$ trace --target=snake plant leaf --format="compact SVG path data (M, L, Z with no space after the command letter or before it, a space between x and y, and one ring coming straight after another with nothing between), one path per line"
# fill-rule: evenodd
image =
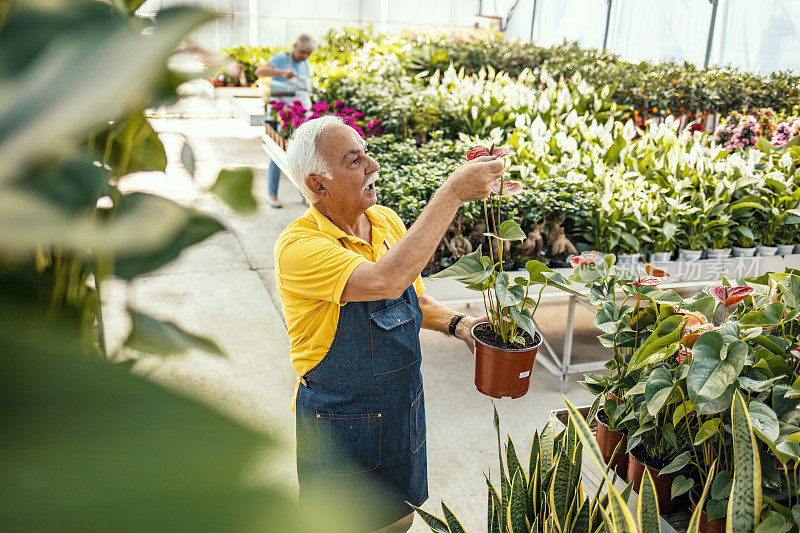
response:
M620 494L621 498L626 502L626 505L628 503L633 489L633 482L629 482Z
M541 472L543 476L547 471L549 471L553 464L553 460L554 444L556 432L554 423L552 421L548 421L541 432L540 449Z
M492 238L498 239L502 241L516 241L525 240L527 236L516 222L512 220L506 220L502 222L498 231L499 235L494 233L489 232L483 233L483 235Z
M566 528L569 505L568 505L571 487L570 482L572 477L571 473L573 464L567 454L563 452L557 457L555 471L549 489L550 509L558 529L563 531Z
M691 452L687 451L682 453L677 456L665 467L660 470L660 474L667 474L671 473L678 472L684 468L688 464L690 460L690 453Z
M449 533L467 533L463 526L443 501L442 503L442 508L446 523L449 529Z
M512 533L529 533L526 515L526 511L528 494L524 478L525 474L520 468L515 473L513 478L507 520Z
M566 442L565 447L565 451L569 458L574 461L575 459L577 438L575 426L574 422L572 420L568 420L567 427Z
M644 366L658 363L666 359L671 356L677 351L680 344L682 316L671 316L659 324L638 350L633 355L630 360L626 374L629 374L635 370Z
M655 488L649 469L646 469L640 486L637 510L637 515L641 533L660 533L661 530L660 525L658 500Z
M763 403L756 400L751 400L748 408L752 425L754 430L759 437L766 442L771 441L773 442L777 440L780 432L778 418L775 412L769 407Z
M574 533L591 533L591 505L588 499L585 499L579 508L570 530Z
M647 409L651 416L656 416L663 406L671 394L674 385L672 375L669 369L659 366L652 371L646 382L645 398Z
M748 350L747 344L742 341L736 341L725 345L722 335L715 331L710 331L701 335L697 340L692 351L692 361L687 380L688 395L691 401L697 403L711 401L723 395L728 387L735 383L744 365Z
M700 427L695 437L694 445L697 446L704 442L719 432L721 422L721 418L711 418L713 419L706 420Z
M637 528L634 519L626 503L613 486L609 486L609 500L611 511L611 516L617 533L637 533Z
M432 279L453 279L461 282L465 284L476 284L481 283L487 279L493 274L494 270L493 266L487 266L481 261L482 255L482 247L479 246L474 252L465 255L460 258L451 266L431 276Z
M694 485L694 479L679 475L673 480L671 487L671 498L676 498L681 495L689 491Z
M699 533L699 525L706 498L711 485L711 480L713 479L716 468L716 461L713 462L709 470L708 477L700 498L696 505L696 507L691 516L687 529L687 533ZM729 525L728 526L727 532L732 533Z
M604 533L616 533L616 527L613 521L606 510L602 505L598 507L602 517L602 528Z
M526 482L526 476L518 459L513 442L509 435L506 447L506 453L508 472L509 478L513 479L517 471L520 471L523 481Z
M493 402L493 423L495 428L497 440L497 446L499 461L499 468L501 476L501 510L500 514L501 526L501 530L505 531L506 525L506 514L505 510L508 503L508 499L511 488L504 465L503 459L503 455L500 437L499 418L496 407Z
M727 532L746 532L753 531L758 524L762 505L762 490L760 460L759 453L747 407L740 392L736 391L731 410L735 468L731 493L728 504L727 527Z
M427 526L435 533L451 533L447 523L422 509L409 503L408 505L416 512Z
M502 502L494 486L488 477L485 477L488 488L489 497L492 502L492 517L488 533L498 533L502 532L505 533L505 512L502 508Z
M534 472L540 468L540 439L539 432L535 431L532 442L530 455L529 462L529 468L528 472L532 482L534 477Z

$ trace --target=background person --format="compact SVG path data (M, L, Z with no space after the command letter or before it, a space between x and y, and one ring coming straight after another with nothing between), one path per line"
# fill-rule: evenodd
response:
M256 77L271 77L270 84L273 91L289 87L294 90L292 95L271 97L275 99L290 104L297 100L301 101L305 108L309 109L311 105L310 94L312 89L310 64L308 58L316 49L317 45L315 40L305 33L298 36L291 50L287 52L280 52L272 56L265 65L258 67L255 71ZM282 208L277 196L281 171L271 160L268 170L268 202L271 207Z
M473 351L472 325L487 319L461 315L426 294L420 274L434 252L462 203L485 198L503 173L503 162L492 156L478 158L459 167L436 192L409 231L392 209L376 205L375 183L380 165L369 155L366 143L352 127L343 124L339 117L324 116L298 126L288 146L287 155L293 179L312 205L305 214L285 228L275 244L276 282L291 342L291 363L298 376L295 400L297 431L297 463L301 502L332 485L342 494L360 494L364 504L352 506L365 530L408 531L414 516L406 501L418 506L428 498L425 407L421 371L420 328L431 329L458 337ZM364 491L365 481L378 488Z

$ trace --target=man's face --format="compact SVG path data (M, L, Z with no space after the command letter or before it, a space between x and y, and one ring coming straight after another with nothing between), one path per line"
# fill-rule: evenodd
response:
M315 50L307 45L303 45L296 43L293 45L292 55L296 62L300 62L305 61L311 54Z
M349 211L353 210L362 212L376 203L376 192L375 183L380 167L378 163L367 154L367 145L354 129L346 125L336 124L325 129L319 140L319 149L331 171L331 179L321 179L327 193L323 200L330 209Z

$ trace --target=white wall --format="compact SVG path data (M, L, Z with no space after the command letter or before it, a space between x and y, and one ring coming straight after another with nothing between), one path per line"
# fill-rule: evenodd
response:
M240 45L287 45L299 33L306 32L320 38L332 27L372 23L380 31L413 30L448 30L471 27L482 0L147 0L138 12L145 13L176 4L200 5L219 12L220 18L198 31L194 36L198 43L212 49ZM713 5L707 0L612 0L606 48L631 61L672 59L690 61L703 66ZM800 0L719 0L710 64L732 64L751 71L764 73L788 69L800 71ZM607 0L519 0L506 28L506 36L528 41L532 35L534 41L545 46L560 43L565 39L579 42L584 47L602 47L606 24ZM505 17L516 0L483 0L483 14ZM537 11L531 26L534 4Z

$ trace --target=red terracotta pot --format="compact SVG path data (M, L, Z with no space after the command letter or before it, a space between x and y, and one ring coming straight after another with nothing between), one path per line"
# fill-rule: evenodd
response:
M703 510L700 517L699 524L699 531L703 533L725 533L726 529L726 520L721 518L712 520L709 520L707 512ZM697 506L693 500L691 506L693 513Z
M663 513L674 509L686 503L682 498L672 499L671 494L671 487L674 479L679 473L671 473L659 476L659 471L646 465L636 457L631 451L628 455L628 459L627 482L633 482L633 487L638 493L642 478L644 474L644 469L647 468L653 480L658 497L659 510Z
M612 467L622 479L627 479L628 461L628 457L626 452L627 442L627 436L620 432L611 430L602 422L598 415L596 430L596 440L601 451L604 461L608 464L618 443L622 442L612 463Z
M473 326L471 333L475 341L475 385L478 391L486 395L496 398L509 397L518 398L526 394L529 388L531 371L539 348L542 342L542 337L537 331L533 347L514 350L499 348L486 344L475 336L474 329L484 323L480 323Z

